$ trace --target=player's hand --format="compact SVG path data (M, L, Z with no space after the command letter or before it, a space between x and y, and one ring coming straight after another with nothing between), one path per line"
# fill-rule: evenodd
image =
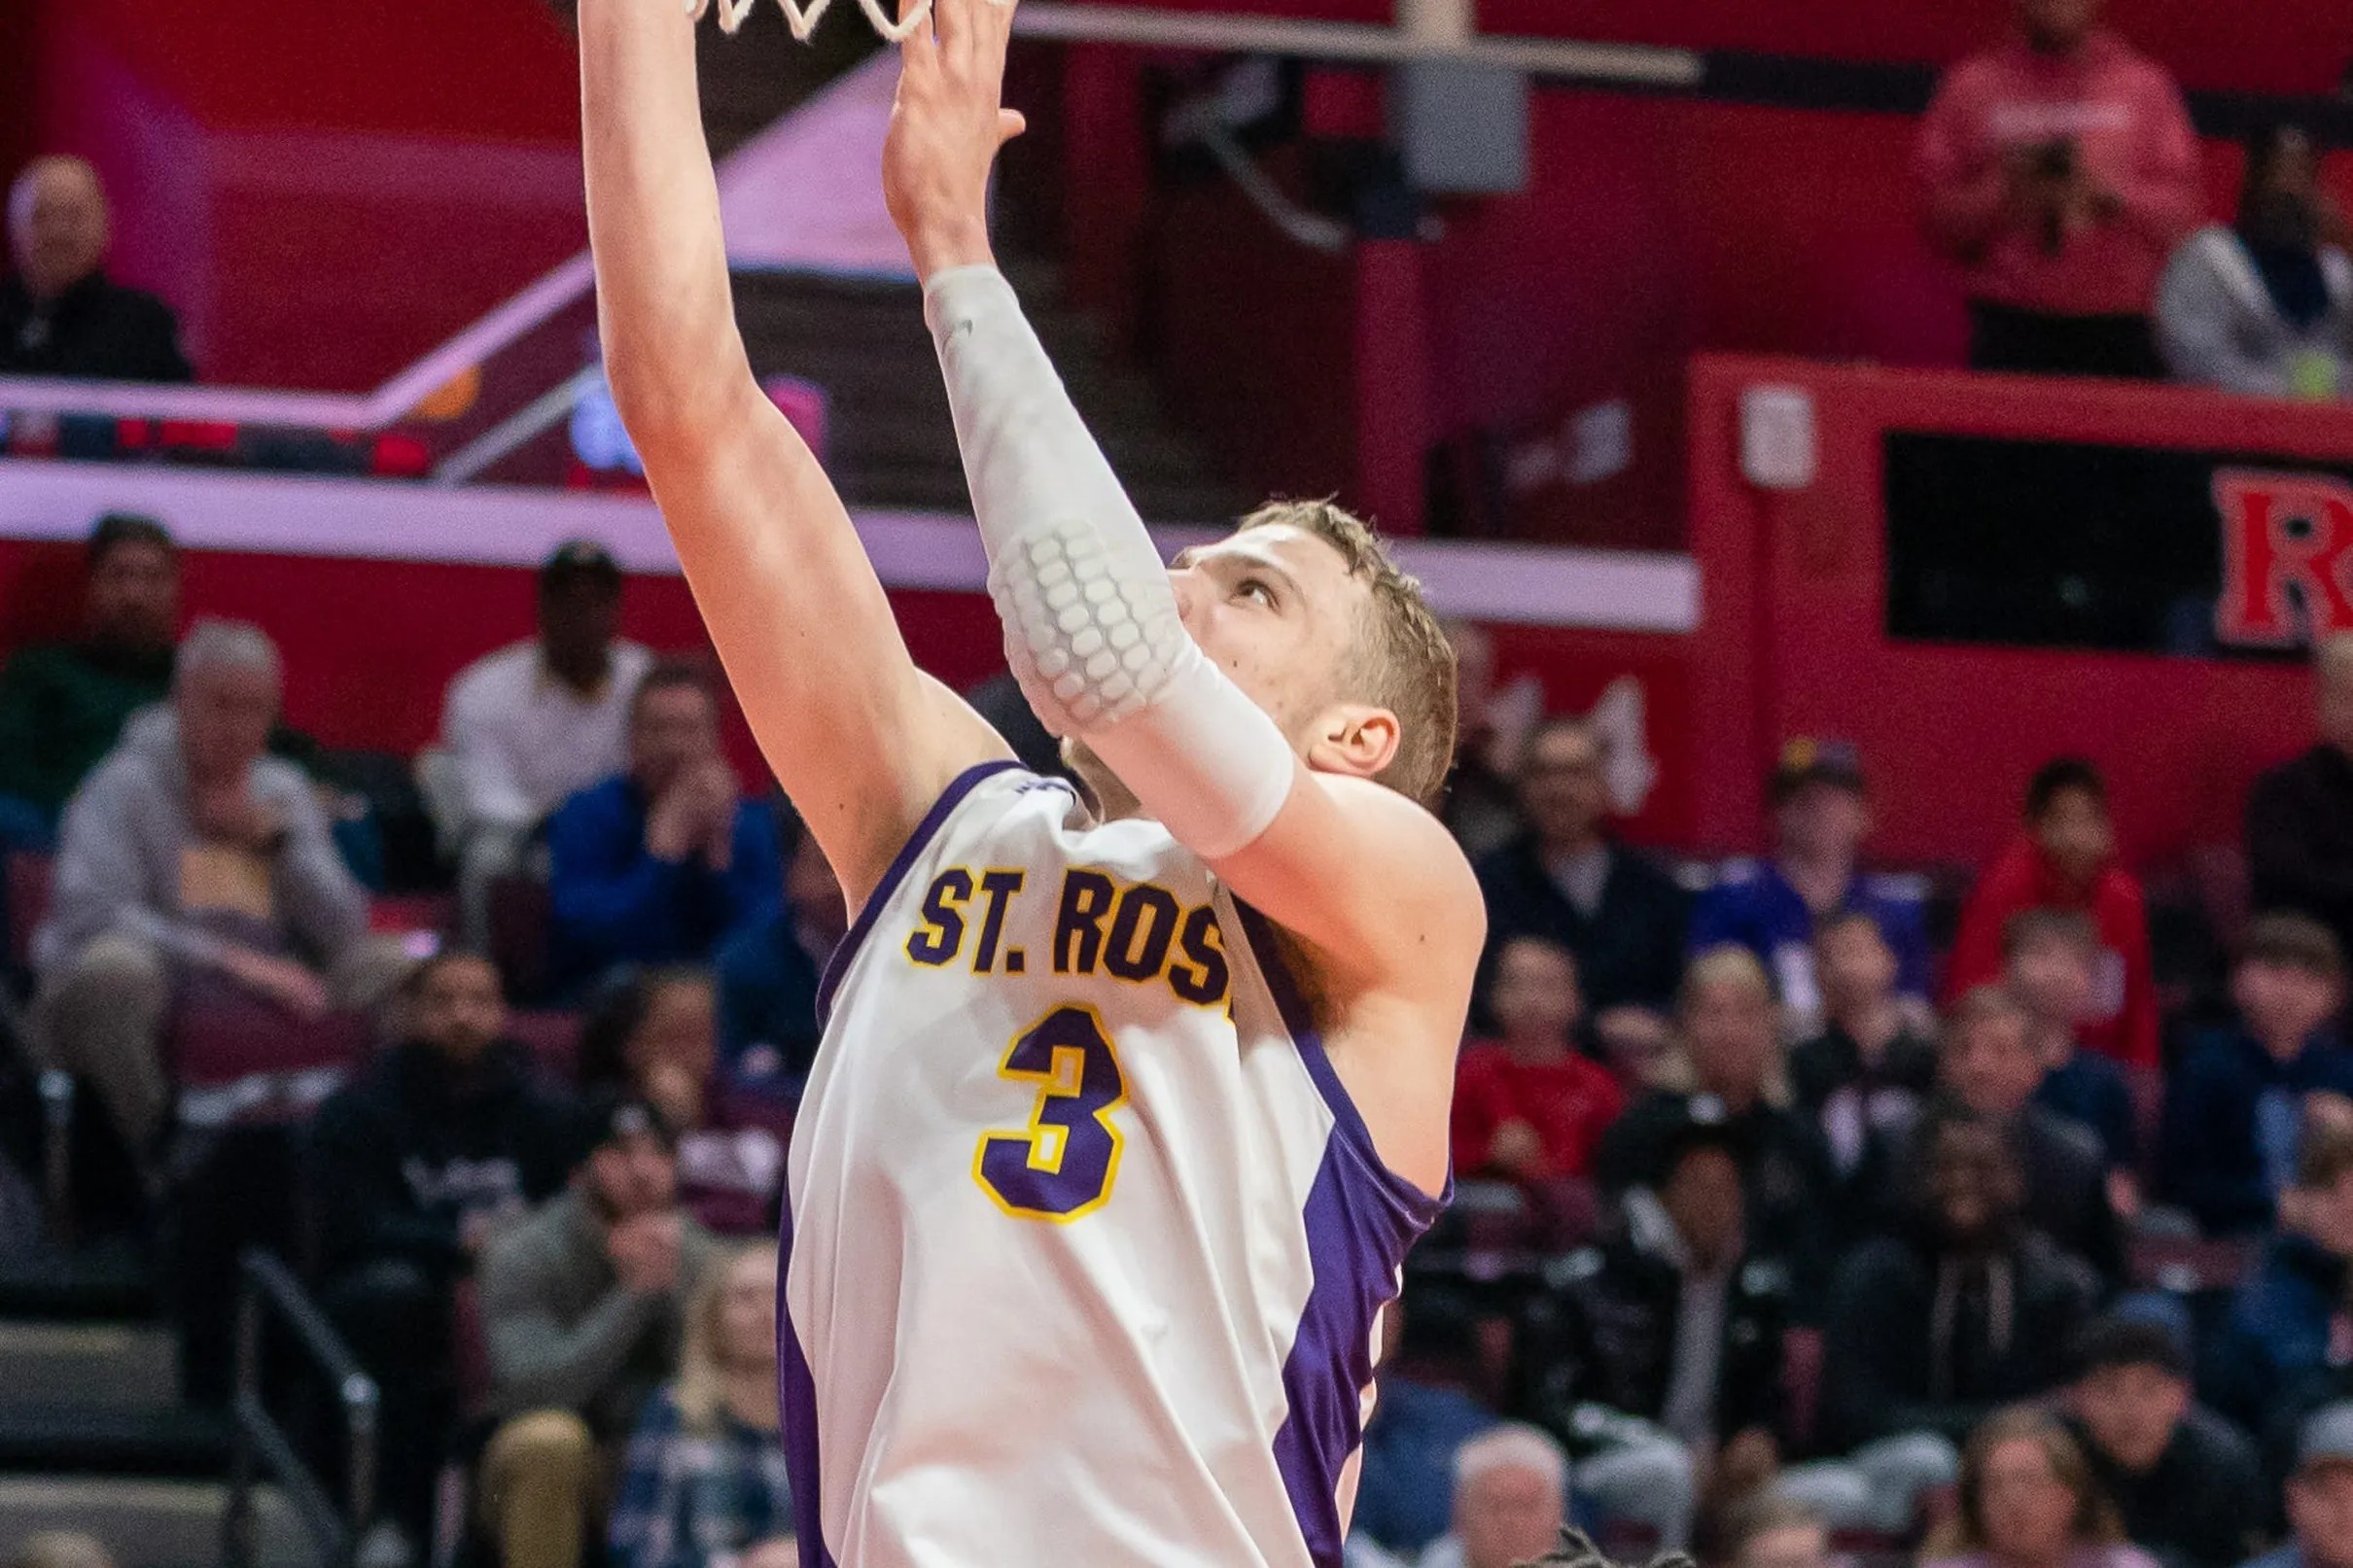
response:
M1000 148L1026 127L1023 116L1001 106L1002 81L1014 9L1009 0L933 0L931 15L901 45L902 68L883 154L884 201L923 280L951 267L992 262L986 218L989 176Z

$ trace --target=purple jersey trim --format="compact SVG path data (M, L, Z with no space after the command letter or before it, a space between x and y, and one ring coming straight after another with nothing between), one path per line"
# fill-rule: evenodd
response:
M813 1377L791 1321L786 1289L793 1243L793 1222L790 1191L784 1197L779 1241L777 1340L779 1364L780 1423L785 1449L801 1568L837 1568L823 1539L819 1433Z
M816 1005L821 1031L827 1026L834 993L875 922L930 842L937 835L951 814L979 784L1000 773L1019 770L1020 763L1010 760L998 760L974 765L953 779L909 836L828 959L823 972Z
M1281 958L1271 923L1237 900L1246 938L1306 1069L1336 1122L1303 1211L1313 1281L1282 1376L1288 1412L1274 1441L1274 1455L1315 1568L1341 1568L1345 1532L1338 1497L1344 1467L1362 1443L1362 1396L1374 1378L1374 1328L1381 1310L1395 1295L1405 1255L1452 1197L1453 1183L1436 1200L1387 1167L1332 1066L1303 996Z
M1417 1217L1420 1228L1425 1229L1451 1202L1454 1188L1451 1172L1444 1192L1434 1198L1387 1167L1379 1155L1367 1127L1333 1068L1303 993L1283 961L1272 923L1238 898L1235 902L1248 946L1313 1083L1333 1115L1340 1134L1352 1146L1368 1171L1397 1202L1401 1210Z

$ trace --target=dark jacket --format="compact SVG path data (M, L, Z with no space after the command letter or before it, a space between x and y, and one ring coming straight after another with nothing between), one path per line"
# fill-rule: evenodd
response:
M2063 1252L2088 1264L2110 1287L2125 1281L2127 1261L2125 1229L2110 1201L2105 1154L2096 1136L2083 1126L2030 1103L2020 1115L2019 1132L2024 1163L2026 1219ZM1879 1195L1873 1228L1888 1232L1901 1227L1901 1204L1915 1188L1914 1161L1917 1158L1917 1133L1889 1149L1889 1165L1856 1174L1858 1189Z
M2222 1415L2195 1404L2175 1430L2173 1440L2152 1468L2141 1474L2126 1473L2101 1450L2078 1422L2075 1429L2099 1483L2120 1508L2128 1541L2157 1556L2161 1568L2235 1568L2253 1552L2267 1513L2258 1456L2251 1441Z
M1529 934L1556 941L1575 955L1583 996L1593 1012L1629 1004L1664 1009L1671 1004L1682 975L1688 898L1668 874L1636 853L1612 845L1599 906L1590 921L1551 881L1533 834L1523 834L1478 861L1477 872L1489 914L1489 959L1505 940Z
M1884 1237L1866 1243L1843 1262L1831 1289L1825 1327L1826 1357L1820 1394L1818 1435L1826 1451L1839 1452L1900 1434L1930 1430L1961 1445L1978 1422L2004 1405L2047 1394L2068 1376L2067 1349L2094 1311L2100 1285L2090 1270L2030 1229L2000 1251L1973 1293L1984 1309L1963 1309L1973 1266L1942 1253L1922 1236ZM1940 1297L1951 1292L1949 1309L1940 1313ZM1940 1344L1940 1320L1953 1326Z
M417 1043L395 1048L322 1105L309 1134L309 1160L320 1213L322 1268L328 1274L387 1257L407 1258L441 1275L462 1272L468 1262L460 1233L467 1218L538 1204L562 1187L579 1152L580 1129L570 1096L541 1081L524 1047L504 1040L490 1047L473 1074L462 1081L439 1053Z
M1623 1237L1552 1262L1539 1290L1524 1309L1515 1339L1514 1402L1522 1415L1549 1429L1576 1451L1588 1446L1586 1432L1598 1423L1580 1410L1596 1406L1655 1422L1661 1418L1674 1375L1684 1270L1675 1259ZM1751 1254L1737 1265L1727 1280L1714 1407L1714 1431L1719 1441L1755 1427L1785 1437L1781 1347L1791 1306L1787 1272L1772 1260Z
M2325 743L2263 774L2251 790L2245 812L2245 837L2255 909L2300 911L2332 926L2348 952L2353 952L2353 757Z
M2217 1029L2195 1038L2168 1089L2160 1140L2159 1196L2188 1210L2209 1236L2246 1235L2267 1228L2274 1215L2276 1189L2291 1175L2303 1096L2318 1090L2353 1096L2353 1054L2333 1035L2317 1035L2297 1057L2284 1063L2244 1031Z
M1889 1042L1877 1065L1867 1068L1860 1046L1847 1031L1835 1025L1791 1050L1787 1070L1796 1105L1817 1126L1840 1180L1840 1234L1849 1238L1867 1230L1880 1201L1879 1186L1894 1167L1893 1153L1909 1138L1913 1122L1934 1087L1937 1063L1934 1041L1906 1030Z
M45 307L37 307L19 277L0 282L0 374L177 383L194 379L193 370L180 346L176 320L169 308L153 295L114 284L98 271L71 287Z
M2252 1275L2240 1286L2208 1363L2208 1396L2223 1411L2267 1440L2323 1404L2347 1396L2346 1350L2336 1342L2335 1322L2347 1307L2349 1263L2298 1234L2273 1237Z
M2124 1069L2110 1059L2078 1049L2065 1063L2049 1071L2034 1096L2035 1104L2089 1131L2098 1142L2107 1165L2113 1168L2132 1170L2138 1164L2138 1110Z
M1810 1319L1840 1231L1835 1200L1840 1186L1827 1147L1812 1123L1798 1110L1760 1103L1729 1122L1742 1149L1749 1237L1755 1251L1786 1262L1801 1316ZM1601 1138L1593 1172L1603 1191L1614 1196L1663 1179L1665 1159L1691 1121L1694 1102L1707 1097L1656 1090L1634 1102Z

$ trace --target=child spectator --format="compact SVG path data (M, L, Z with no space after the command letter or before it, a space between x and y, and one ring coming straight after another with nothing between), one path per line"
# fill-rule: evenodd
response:
M2143 896L2139 884L2118 861L2104 781L2094 765L2075 757L2047 762L2030 781L2025 800L2024 834L1990 866L1964 906L1949 964L1949 989L1952 996L2000 977L2010 919L2030 908L2078 910L2092 918L2100 947L2092 1005L2077 1035L2082 1046L2128 1066L2154 1068L2159 1064L2159 1014Z
M1657 1186L1629 1194L1624 1234L1552 1265L1515 1335L1520 1409L1564 1441L1576 1457L1577 1491L1610 1517L1655 1527L1666 1550L1681 1550L1690 1539L1704 1475L1724 1493L1752 1491L1777 1470L1783 1442L1782 1342L1790 1307L1789 1280L1777 1262L1753 1251L1746 1236L1740 1141L1727 1123L1694 1114L1668 1146L1666 1169Z
M2124 1238L2100 1144L2089 1129L2035 1102L2047 1067L2030 1041L2026 1015L2005 989L1986 985L1964 995L1952 1008L1940 1048L1940 1086L1952 1100L1993 1121L2013 1133L2023 1158L2025 1215L2062 1249L2089 1263L2111 1282L2122 1279L2125 1264Z
M480 1264L480 1311L491 1382L490 1407L501 1419L481 1459L481 1506L505 1568L577 1568L614 1450L631 1432L647 1397L678 1372L686 1297L720 1245L677 1205L675 1153L657 1113L639 1101L607 1101L599 1109L594 1148L568 1189L491 1242Z
M2314 1101L2306 1110L2294 1182L2279 1198L2277 1231L2253 1273L2238 1289L2215 1350L2210 1390L2218 1406L2265 1439L2275 1439L2303 1416L2347 1395L2344 1344L2348 1286L2353 1284L2353 1130Z
M2077 1050L2077 1030L2091 1005L2100 955L2097 931L2088 917L2074 910L2029 909L2012 918L2005 935L2007 988L2024 1013L2029 1046L2045 1065L2034 1102L2090 1130L2099 1140L2111 1173L2112 1194L2121 1212L2135 1212L2136 1111L2129 1085L2115 1062Z
M1455 1164L1458 1176L1495 1176L1529 1184L1587 1175L1602 1133L1623 1109L1623 1094L1608 1071L1577 1050L1575 1037L1583 1012L1575 961L1568 950L1542 938L1523 935L1504 942L1495 959L1490 1006L1501 1032L1500 1040L1469 1044L1459 1062L1453 1123Z
M757 1241L713 1259L689 1307L678 1378L650 1398L631 1440L609 1532L613 1568L797 1568L790 1488L781 1433L776 1325L779 1258L776 1244Z
M2253 1445L2225 1418L2193 1401L2188 1355L2169 1325L2116 1313L2092 1324L2075 1348L2077 1377L2066 1397L2070 1418L2100 1487L2117 1504L2126 1538L2157 1557L2162 1568L2232 1568L2246 1558L2263 1521L2259 1466Z
M1958 1513L1923 1549L1924 1568L2157 1568L2149 1554L2125 1543L2116 1507L2101 1491L2081 1446L2058 1418L2037 1409L2013 1409L1992 1416L1971 1436L1961 1463Z
M1668 1175L1670 1154L1695 1116L1728 1124L1742 1151L1749 1235L1758 1250L1783 1261L1793 1272L1800 1303L1810 1307L1829 1257L1837 1178L1827 1150L1810 1120L1789 1106L1772 985L1756 957L1740 947L1723 947L1693 958L1684 986L1679 1020L1685 1050L1684 1082L1643 1095L1604 1134L1594 1166L1598 1182L1612 1195L1659 1183Z
M1935 1080L1937 1057L1935 1042L1913 1028L1913 1013L1896 994L1897 961L1876 920L1864 913L1844 910L1826 919L1815 933L1815 966L1820 979L1825 1017L1824 1032L1793 1049L1788 1075L1797 1105L1817 1121L1843 1181L1852 1182L1877 1144L1907 1132Z
M2342 954L2331 929L2300 915L2266 915L2251 923L2233 970L2230 990L2240 1017L2236 1027L2206 1033L2193 1042L2168 1092L2160 1164L2164 1197L2188 1210L2207 1236L2226 1237L2260 1231L2272 1222L2277 1196L2293 1179L2303 1098L2318 1091L2353 1097L2353 1056L2333 1029L2343 1003Z
M1897 992L1926 1005L1931 964L1919 889L1913 879L1865 874L1860 868L1860 851L1872 827L1859 758L1850 745L1791 741L1768 784L1775 844L1772 859L1731 861L1692 911L1689 943L1694 955L1728 943L1745 947L1770 968L1793 1038L1802 1038L1818 1028L1822 1002L1813 966L1812 937L1819 923L1833 913L1864 913L1876 921L1898 961Z

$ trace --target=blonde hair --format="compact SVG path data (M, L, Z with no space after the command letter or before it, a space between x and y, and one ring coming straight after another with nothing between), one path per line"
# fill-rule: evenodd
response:
M2023 1441L2037 1446L2058 1482L2076 1496L2077 1507L2069 1527L2071 1546L2118 1544L2126 1539L2120 1514L2099 1484L2081 1444L2059 1419L2042 1409L2016 1406L1990 1415L1973 1431L1963 1450L1958 1481L1959 1506L1952 1517L1936 1531L1921 1551L1922 1560L1982 1552L1987 1551L1984 1498L1985 1472L1995 1451L2007 1443Z
M1651 1088L1689 1095L1700 1091L1697 1074L1690 1058L1685 1019L1701 992L1716 985L1733 984L1750 988L1772 1007L1778 999L1768 970L1752 951L1740 945L1729 943L1707 948L1689 959L1676 994L1676 1037L1672 1049L1648 1080ZM1792 1097L1787 1074L1787 1052L1776 1021L1774 1028L1774 1052L1763 1082L1761 1097L1764 1102L1777 1107L1789 1105Z
M1350 576L1366 582L1371 603L1356 632L1360 658L1349 660L1352 695L1393 713L1400 726L1397 752L1376 781L1434 810L1442 799L1455 755L1458 718L1456 653L1417 580L1396 566L1376 532L1364 521L1328 501L1272 501L1241 519L1236 534L1272 526L1290 526L1317 538L1340 554Z
M750 1259L762 1258L773 1272L781 1258L776 1242L756 1241L722 1251L711 1259L699 1279L686 1316L675 1399L685 1429L705 1434L720 1428L724 1418L724 1373L721 1363L720 1316L727 1281L738 1266Z

